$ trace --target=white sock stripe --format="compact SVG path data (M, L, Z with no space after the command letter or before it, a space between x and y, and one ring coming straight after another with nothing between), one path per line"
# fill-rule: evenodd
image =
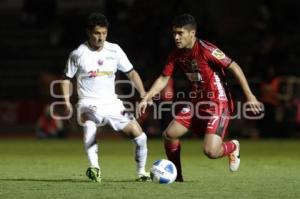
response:
M101 168L100 167L98 161L98 146L96 143L96 133L97 127L95 122L89 120L84 123L83 132L84 130L84 137L83 142L84 140L84 146L89 162L91 167Z
M90 120L88 120L84 122L84 127L88 127L87 126L91 127L95 127L96 129L96 123Z
M137 137L133 139L133 141L135 144L135 157L137 169L137 173L140 174L145 173L145 168L147 157L147 151L148 153L147 144L147 137L145 133L143 133Z
M145 133L143 132L142 134L134 138L133 140L136 141L144 139L147 139L147 137Z
M85 122L84 131L84 144L86 149L88 149L96 144L96 132L97 128L95 123L91 121L90 122L89 120Z

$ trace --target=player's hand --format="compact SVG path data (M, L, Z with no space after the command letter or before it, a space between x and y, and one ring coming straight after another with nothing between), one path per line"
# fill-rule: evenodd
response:
M256 115L263 111L263 104L257 100L255 96L253 95L248 95L250 96L246 96L247 102L248 107L247 107L246 111L250 111L254 114Z
M143 114L144 114L148 105L148 103L147 99L144 98L139 104L138 107L138 116L141 117L142 115Z

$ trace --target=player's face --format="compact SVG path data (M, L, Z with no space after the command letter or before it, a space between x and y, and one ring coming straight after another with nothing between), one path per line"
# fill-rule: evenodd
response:
M89 42L90 46L98 50L101 50L103 48L104 42L105 42L107 37L107 33L108 31L106 27L96 26L95 26L93 30L89 31L88 30Z
M194 44L195 38L195 30L189 30L185 28L183 28L173 27L173 36L175 43L175 44L179 49L186 48L192 48Z

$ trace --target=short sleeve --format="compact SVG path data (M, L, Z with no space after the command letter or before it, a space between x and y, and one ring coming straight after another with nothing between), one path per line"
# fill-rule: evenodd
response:
M67 62L64 73L65 73L66 76L70 78L73 78L76 73L78 69L78 64L79 56L73 51L70 55L67 61Z
M132 70L133 69L133 65L132 65L124 51L120 48L121 47L117 45L117 54L118 60L117 69L125 73L126 73Z
M207 58L209 62L213 63L213 64L222 68L225 69L231 64L233 60L229 57L217 47L210 43L201 41L200 43L201 43L205 50L205 55Z
M162 75L167 76L172 76L172 75L174 71L175 61L175 57L173 53L169 55L167 62L162 72Z

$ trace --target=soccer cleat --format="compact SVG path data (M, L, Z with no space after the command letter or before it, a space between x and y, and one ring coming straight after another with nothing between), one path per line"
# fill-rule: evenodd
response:
M101 172L99 168L93 167L89 167L86 172L86 176L94 182L101 182L102 178L101 180Z
M183 182L184 180L183 181L183 176L180 174L179 176L178 174L175 181L178 182Z
M240 145L238 141L236 140L232 140L232 142L236 145L236 149L230 154L229 154L228 158L229 156L229 168L231 172L234 172L238 170L239 169L240 161Z
M141 182L146 182L151 181L150 174L149 172L146 172L142 174L138 174L138 179L137 177L136 181Z

